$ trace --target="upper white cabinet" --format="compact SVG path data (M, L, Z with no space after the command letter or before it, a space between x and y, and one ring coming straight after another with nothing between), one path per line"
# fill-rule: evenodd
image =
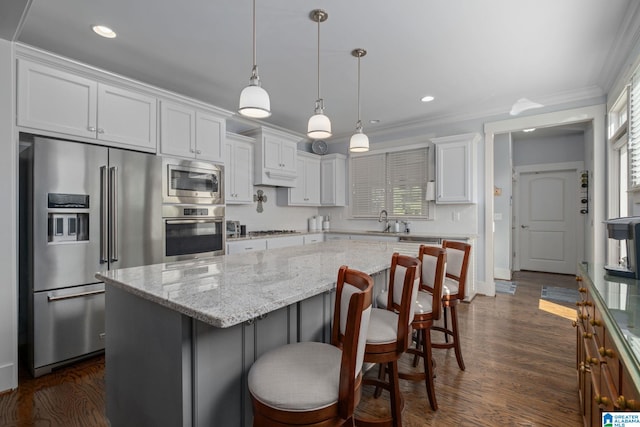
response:
M225 165L225 200L227 204L246 204L253 203L253 173L254 139L235 134L227 133L225 147L226 156Z
M321 193L320 198L320 204L323 206L346 206L346 156L339 154L330 154L321 157L321 167L320 178L321 182L320 189Z
M289 204L292 205L320 206L320 158L316 155L302 152L298 154L297 180L296 187L289 188Z
M476 133L430 139L435 144L436 166L436 203L442 204L475 203L475 146L481 137Z
M247 135L256 138L254 165L254 185L263 185L287 187L292 187L296 185L297 169L297 143L300 138L290 134L273 129L263 127L247 133Z
M123 87L118 87L42 64L23 59L18 59L17 103L18 107L17 125L33 129L80 137L97 139L106 143L112 143L142 150L155 152L157 148L157 101L155 97Z
M184 104L161 100L160 117L161 128L160 141L160 154L218 162L224 162L224 138L226 131L226 124L225 119L211 113Z

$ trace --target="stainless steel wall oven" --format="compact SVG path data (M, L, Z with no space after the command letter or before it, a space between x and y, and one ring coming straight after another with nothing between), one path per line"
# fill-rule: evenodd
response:
M197 205L168 205L164 204L162 209L164 226L163 235L165 262L176 261L225 254L225 236L226 232L224 212L226 207L218 205L213 206Z

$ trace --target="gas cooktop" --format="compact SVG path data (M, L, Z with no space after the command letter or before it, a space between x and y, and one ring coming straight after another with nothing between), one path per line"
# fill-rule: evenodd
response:
M262 230L260 231L253 231L246 233L250 236L263 236L270 235L289 234L294 234L299 233L299 231L293 230Z

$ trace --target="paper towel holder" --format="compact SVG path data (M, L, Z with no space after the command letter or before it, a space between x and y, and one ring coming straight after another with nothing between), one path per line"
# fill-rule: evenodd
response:
M428 201L434 201L435 199L435 182L433 181L428 181L426 187L425 196L425 200Z

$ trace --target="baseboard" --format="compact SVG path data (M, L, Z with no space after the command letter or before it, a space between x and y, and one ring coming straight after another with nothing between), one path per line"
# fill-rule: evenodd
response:
M2 365L0 367L0 393L11 390L16 389L18 385L17 382L17 364L13 363Z
M494 268L494 278L498 280L511 280L511 270L507 269Z
M481 294L487 296L495 296L495 284L493 283L488 283L484 281L477 281L475 282L476 288L476 292L477 294Z

